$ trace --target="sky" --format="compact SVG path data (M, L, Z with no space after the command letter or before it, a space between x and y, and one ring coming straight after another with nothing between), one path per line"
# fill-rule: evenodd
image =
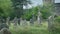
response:
M60 3L60 0L55 0L55 3Z
M31 0L32 2L32 6L42 5L41 4L43 3L42 0Z
M31 0L32 4L30 6L28 3L28 8L32 8L32 5L34 7L38 5L43 5L43 1L41 0ZM55 0L55 3L60 3L60 0ZM23 8L25 9L27 7L24 6Z
M36 6L38 4L42 5L43 3L43 1L41 0L31 0L33 4L32 5L32 6ZM60 0L55 0L55 3L60 3Z
M42 5L43 3L43 1L41 0L30 0L34 3L31 5L36 6L38 4ZM55 3L60 3L60 0L55 0Z
M38 5L42 5L43 1L42 3L42 0L31 0L32 4L30 6L28 3L28 8L30 8L34 7ZM23 8L25 9L27 7L24 6Z

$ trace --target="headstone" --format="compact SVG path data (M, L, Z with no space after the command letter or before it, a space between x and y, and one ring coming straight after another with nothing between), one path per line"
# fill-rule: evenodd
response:
M34 20L32 19L30 19L30 25L33 25L34 24Z
M27 23L26 19L22 20L21 19L21 24L22 26L26 26L27 24Z
M20 24L22 27L23 23L24 23L22 18L20 18Z
M6 22L9 26L10 24L10 17L9 17L6 19Z
M31 17L33 24L35 20L35 18L34 13L33 15L32 13L32 19Z
M10 34L12 33L8 30L10 29L4 28L0 30L0 34Z
M21 18L18 18L18 25L20 25Z
M18 20L16 16L13 21L14 21L14 25L17 26Z
M27 24L27 22L25 18L24 21L23 25L26 26Z
M8 28L9 30L9 26L5 23L2 23L0 26L0 30L4 28Z
M38 13L37 20L38 24L41 24L41 14L39 10Z
M54 18L54 16L50 16L48 19L48 29L50 32L53 26Z

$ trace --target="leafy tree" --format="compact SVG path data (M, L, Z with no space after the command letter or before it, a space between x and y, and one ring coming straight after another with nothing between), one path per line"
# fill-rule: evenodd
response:
M15 12L14 12L16 17L18 17L18 18L22 16L24 11L23 10L23 5L28 6L26 5L30 3L30 0L11 0L13 4L13 7Z
M11 5L12 5L10 0L0 0L0 16L4 17L8 17L12 12L12 9Z

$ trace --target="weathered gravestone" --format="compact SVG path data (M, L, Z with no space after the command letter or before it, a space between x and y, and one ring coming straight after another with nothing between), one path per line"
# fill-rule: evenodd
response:
M4 19L0 19L0 30L3 28L9 28L9 27L6 23Z
M8 30L10 29L4 28L0 30L0 34L10 34L12 33Z
M14 21L14 25L17 26L18 20L16 16L13 21Z
M48 30L51 31L53 31L51 29L53 28L54 18L54 16L50 16L48 19Z
M27 24L27 20L25 19L21 21L22 26L26 26Z
M23 26L26 26L27 24L27 23L26 19L22 20L24 21Z
M1 23L0 28L0 30L4 28L8 28L9 30L9 26L5 23Z
M41 21L42 17L41 19L41 14L39 10L38 12L37 21L40 26L42 19Z
M18 25L20 25L21 18L18 18Z
M33 19L30 19L30 23L31 25L35 23L34 22Z
M9 26L10 24L10 17L9 17L6 19L6 22Z
M35 20L35 16L36 15L32 14L32 18L30 20L30 25L33 25Z

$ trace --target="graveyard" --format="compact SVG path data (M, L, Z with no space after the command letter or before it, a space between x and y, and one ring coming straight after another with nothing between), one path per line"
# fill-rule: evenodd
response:
M60 34L60 0L0 0L0 34Z

